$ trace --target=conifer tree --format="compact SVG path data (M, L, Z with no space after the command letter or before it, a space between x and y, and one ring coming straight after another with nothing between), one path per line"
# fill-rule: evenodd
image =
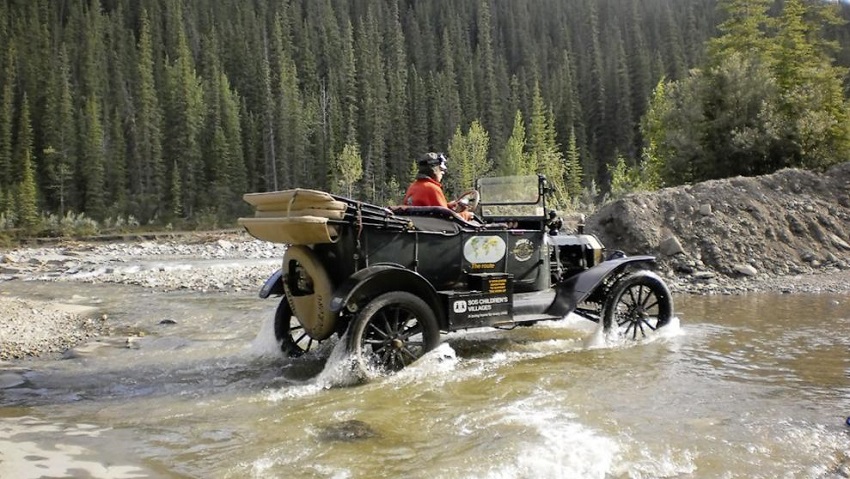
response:
M709 65L718 65L721 60L734 52L763 61L769 61L772 45L767 33L774 21L767 14L774 0L720 0L719 4L726 14L726 20L717 27L721 34L708 42Z
M149 222L157 211L164 209L166 194L165 171L162 148L162 115L155 82L153 47L147 10L143 9L141 15L138 48L135 113L133 157L128 172L130 190L134 206L131 211L144 223Z
M346 143L342 151L337 155L335 163L336 179L334 183L334 190L350 197L354 197L354 184L362 178L363 174L362 159L357 145L352 143Z
M67 48L63 46L60 50L57 60L58 64L51 85L51 91L47 99L47 115L45 119L45 141L44 158L47 182L48 199L53 199L51 206L56 207L60 217L65 216L66 204L75 204L76 192L72 180L77 162L75 120L72 94L71 77Z
M389 125L390 133L387 139L387 157L390 164L389 174L396 178L404 175L409 166L408 159L411 153L408 137L409 133L409 116L407 84L408 76L407 69L408 61L405 49L405 41L400 20L397 2L392 2L389 15L390 30L386 35L388 39L387 71L387 96L389 112Z
M385 73L385 60L381 50L380 35L373 7L369 6L363 21L359 23L359 29L355 38L355 47L358 69L358 88L360 96L359 125L361 152L364 156L364 179L366 183L367 195L371 201L382 203L384 194L381 187L388 179L385 154L387 134L387 87Z
M573 200L581 195L583 174L580 155L577 145L575 133L575 129L571 127L568 142L565 163L564 174L566 181L566 191L570 199Z
M448 151L452 164L452 174L448 179L448 192L458 195L473 188L477 179L486 175L492 169L492 162L489 157L489 136L479 121L475 120L470 126L468 131L465 135L458 126L448 146Z
M477 23L478 38L477 47L477 59L476 63L481 69L481 84L479 91L481 99L483 124L485 125L496 144L503 142L501 103L499 97L499 90L497 84L495 55L493 49L492 32L492 21L489 3L490 0L480 0L479 5Z
M203 122L204 107L203 102L203 89L194 67L194 62L189 49L185 32L182 27L177 27L177 56L168 68L167 125L170 137L166 149L168 157L173 159L178 171L170 173L173 183L175 176L179 178L181 199L171 197L172 212L180 209L187 218L194 216L195 208L201 205L202 192L199 190L204 186L195 180L203 177L203 173L200 146L200 134ZM175 190L172 186L172 195Z
M35 168L33 154L33 137L28 96L24 94L22 101L17 140L17 145L15 163L17 163L16 210L17 225L28 232L32 232L37 225L38 219L37 189L35 175Z
M9 194L14 184L13 177L12 159L13 151L14 94L15 76L15 50L14 45L10 44L7 49L0 87L0 189ZM4 195L0 195L0 213L9 210L12 206Z
M101 111L101 104L97 97L89 96L86 101L84 109L80 115L81 120L80 124L82 144L81 145L81 165L83 206L87 215L98 220L104 219L105 209L104 186L105 188L104 157L104 132Z
M507 176L533 174L535 169L529 168L530 162L525 152L526 144L526 133L522 113L518 110L516 110L512 132L506 143L502 156L502 162L498 172L502 175Z

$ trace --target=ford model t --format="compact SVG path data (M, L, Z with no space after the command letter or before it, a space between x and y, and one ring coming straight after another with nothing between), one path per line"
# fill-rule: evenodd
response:
M255 207L255 217L239 219L250 234L261 240L288 244L281 269L274 273L260 290L260 297L281 296L275 315L274 332L284 354L296 357L334 335L340 336L358 369L391 372L406 367L439 344L441 333L479 327L509 328L545 320L559 320L571 313L601 324L605 332L636 341L668 323L673 315L672 295L660 277L645 268L655 259L651 256L628 256L618 251L607 253L597 237L584 232L582 223L567 233L558 214L547 207L547 185L544 176L481 178L476 189L459 199L479 214L474 221L466 221L447 207L402 207L386 208L314 190L301 189L245 195L245 200Z

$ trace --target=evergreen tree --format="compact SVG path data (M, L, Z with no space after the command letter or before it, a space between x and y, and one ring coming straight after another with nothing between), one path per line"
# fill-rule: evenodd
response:
M523 118L521 112L517 110L515 116L512 132L506 143L502 156L502 162L499 171L500 175L506 176L534 174L534 169L529 168L530 162L525 152L526 144L526 133Z
M720 35L708 42L709 65L718 65L720 61L735 52L745 56L751 56L762 61L769 61L772 45L767 33L774 21L767 14L774 0L719 0L719 4L726 14L726 20L718 26Z
M375 203L383 203L385 195L381 187L389 180L385 155L387 135L387 86L385 74L385 61L381 50L380 35L374 10L371 6L367 10L365 19L360 23L355 40L355 49L358 67L358 87L361 107L359 122L360 142L364 159L364 179L368 198Z
M33 137L28 96L24 94L22 101L17 140L17 151L15 158L17 164L16 211L17 225L28 232L32 232L38 223L38 214L37 193L35 175L35 168L33 156Z
M59 51L58 63L47 101L47 115L45 119L45 143L44 158L47 181L47 199L52 207L56 207L60 217L64 217L67 204L74 204L77 195L72 180L77 163L75 122L72 92L71 75L67 49L64 45Z
M145 225L160 211L164 211L166 194L165 181L165 171L162 148L162 115L155 83L153 47L147 10L142 9L138 45L138 59L137 66L135 118L133 134L134 144L132 150L133 156L128 170L130 191L134 206L129 210Z
M177 27L177 38L176 51L178 55L167 69L167 89L166 125L170 135L164 149L166 152L165 156L174 160L173 164L179 169L171 172L172 183L171 194L176 191L173 185L174 178L179 178L181 198L170 197L172 213L181 210L185 218L192 218L196 208L201 205L202 193L199 188L204 187L195 180L203 177L200 139L204 110L202 85L197 75L185 33L182 27Z
M821 28L835 21L835 14L829 15L830 10L807 8L801 0L786 0L779 20L778 40L773 65L779 93L778 107L781 125L779 134L780 144L774 154L777 158L773 168L788 166L821 169L850 156L850 132L848 128L848 103L844 97L842 81L848 70L832 66L828 50L821 43Z
M83 206L87 215L101 221L105 215L105 205L104 190L105 184L104 159L104 134L101 111L101 104L96 96L88 96L84 109L80 114L81 143L81 165L80 170L82 185Z
M127 172L126 141L124 130L123 116L116 107L109 116L110 127L106 136L104 150L106 155L104 159L105 195L106 206L105 211L108 217L122 217L127 214L128 196Z
M10 44L7 50L4 67L2 71L2 83L0 83L0 117L0 191L4 191L8 196L14 183L13 178L13 161L12 157L13 151L13 125L14 117L15 53L14 45ZM9 210L12 206L5 195L0 195L0 214Z
M334 191L352 197L354 193L354 184L361 179L363 175L362 160L357 144L346 143L343 149L336 158L335 164L336 180L334 183Z
M501 103L497 84L495 55L493 49L491 14L488 0L480 0L479 5L477 24L478 37L477 48L477 59L476 63L481 69L481 84L479 91L481 99L483 123L496 143L503 142Z
M411 155L409 140L409 124L408 89L407 85L408 77L407 67L408 61L406 54L404 35L400 21L397 2L392 2L390 16L390 30L386 35L388 39L387 70L387 95L390 132L387 139L387 156L390 164L389 173L392 177L402 177L409 167L408 159Z
M486 175L492 169L492 162L489 158L489 135L477 119L470 126L468 131L465 135L458 126L448 146L448 153L453 165L452 174L448 178L448 191L457 195L474 188L477 179Z
M566 154L564 173L566 180L566 191L570 199L574 200L580 196L582 191L582 186L583 172L581 166L581 160L578 148L574 129L571 129L568 139L568 146Z

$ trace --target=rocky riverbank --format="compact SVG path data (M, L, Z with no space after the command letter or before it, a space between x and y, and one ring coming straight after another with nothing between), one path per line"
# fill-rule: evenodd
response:
M88 283L112 283L134 285L160 292L188 289L193 291L217 293L237 293L257 290L269 275L277 268L285 250L282 246L254 240L244 233L193 235L152 240L103 243L97 242L64 242L49 246L17 248L0 253L0 360L38 356L48 353L59 353L90 338L107 333L109 322L92 308L41 301L36 299L10 297L2 293L4 282L49 281L70 281Z

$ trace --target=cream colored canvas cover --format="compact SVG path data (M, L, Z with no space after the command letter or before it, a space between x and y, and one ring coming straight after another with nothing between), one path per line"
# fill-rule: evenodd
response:
M241 218L237 221L253 236L264 241L297 245L304 245L336 242L338 236L337 226L327 224L329 219L342 220L347 206L345 202L335 200L330 194L321 191L305 189L293 189L284 191L244 194L243 199L255 208L255 218Z
M251 218L241 218L237 221L241 226L245 227L249 234L263 241L296 245L305 245L327 243L334 243L338 237L338 231L335 226L326 224L329 219L309 216L297 216L299 217Z
M287 213L297 211L316 209L342 211L346 210L346 202L334 200L332 196L322 191L305 189L293 189L281 191L261 193L250 193L243 196L244 200L255 207L255 211L262 212L274 211Z

